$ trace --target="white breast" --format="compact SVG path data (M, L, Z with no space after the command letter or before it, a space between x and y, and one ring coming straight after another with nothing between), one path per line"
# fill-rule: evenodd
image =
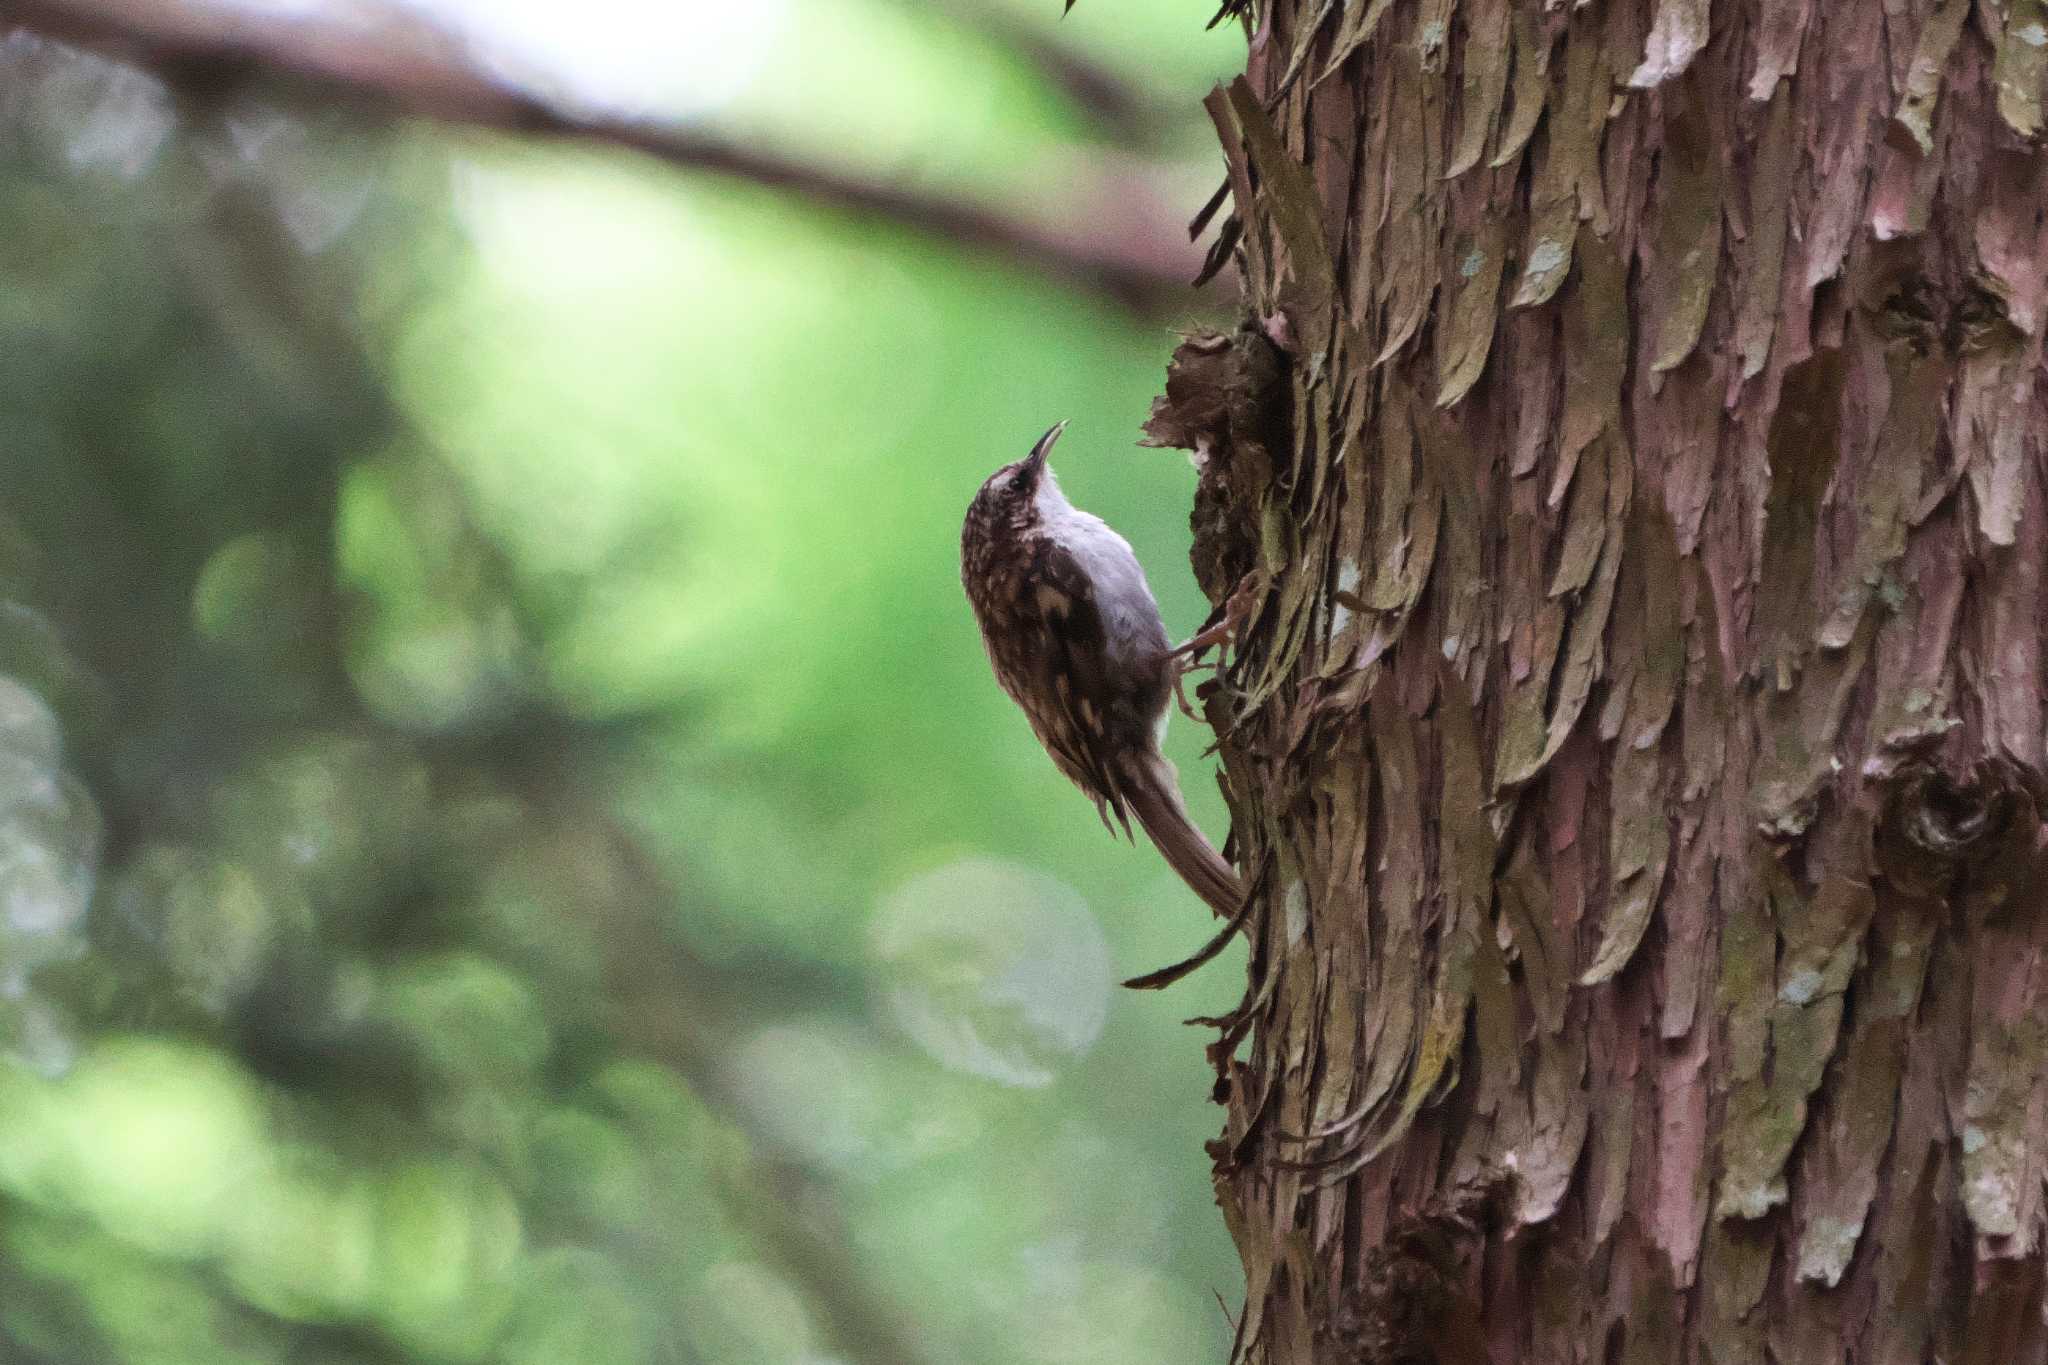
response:
M1047 532L1068 548L1093 584L1108 643L1111 664L1141 670L1169 647L1160 613L1141 566L1128 542L1099 518L1071 505L1049 475L1041 481L1036 504Z

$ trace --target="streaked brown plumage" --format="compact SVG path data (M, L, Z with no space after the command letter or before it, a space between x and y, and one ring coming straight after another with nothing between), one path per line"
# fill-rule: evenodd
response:
M1105 824L1128 833L1133 814L1166 860L1218 914L1234 915L1243 894L1238 877L1187 817L1173 769L1159 751L1176 667L1165 628L1143 572L1128 543L1105 523L1067 502L1046 461L1066 423L1050 428L1026 458L998 469L981 487L968 511L962 533L962 579L998 682L1019 705L1056 766L1095 801Z

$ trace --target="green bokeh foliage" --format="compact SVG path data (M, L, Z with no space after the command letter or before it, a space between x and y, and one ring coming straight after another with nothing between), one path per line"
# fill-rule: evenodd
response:
M923 236L605 154L382 129L248 93L218 106L179 101L137 73L19 37L0 53L0 724L0 1357L45 1362L789 1362L865 1358L893 1330L937 1360L1174 1362L1221 1358L1234 1262L1208 1196L1203 1040L1176 1023L1235 999L1227 963L1166 999L1121 997L1111 981L1191 950L1208 920L1151 855L1108 840L991 682L957 586L957 520L979 479L1063 416L1062 480L1134 540L1178 634L1205 610L1184 569L1190 471L1133 443L1175 336L1108 303ZM883 2L799 5L729 126L861 170L1029 204L1061 168L1104 152L1089 121L1002 44ZM1058 29L1182 110L1239 54L1163 0ZM1171 744L1204 824L1221 825L1196 733L1182 721ZM1152 153L1169 162L1201 146L1194 119Z

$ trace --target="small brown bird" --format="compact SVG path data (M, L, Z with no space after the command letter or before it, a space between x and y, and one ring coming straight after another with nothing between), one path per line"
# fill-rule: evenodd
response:
M1236 873L1187 817L1173 767L1159 750L1178 663L1139 561L1122 535L1067 501L1047 463L1048 453L1066 426L1064 420L1045 433L1026 458L998 469L981 487L966 514L962 537L962 579L998 682L1019 705L1057 767L1095 801L1106 826L1129 834L1129 816L1134 814L1155 846L1188 885L1219 914L1229 918L1238 912L1244 892Z

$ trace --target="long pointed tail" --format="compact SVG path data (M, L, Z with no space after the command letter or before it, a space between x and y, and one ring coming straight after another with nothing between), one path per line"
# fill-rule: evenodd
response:
M1156 848L1181 878L1219 915L1229 919L1238 913L1245 890L1236 873L1188 817L1180 795L1176 773L1170 763L1156 753L1132 752L1121 763L1122 793Z

